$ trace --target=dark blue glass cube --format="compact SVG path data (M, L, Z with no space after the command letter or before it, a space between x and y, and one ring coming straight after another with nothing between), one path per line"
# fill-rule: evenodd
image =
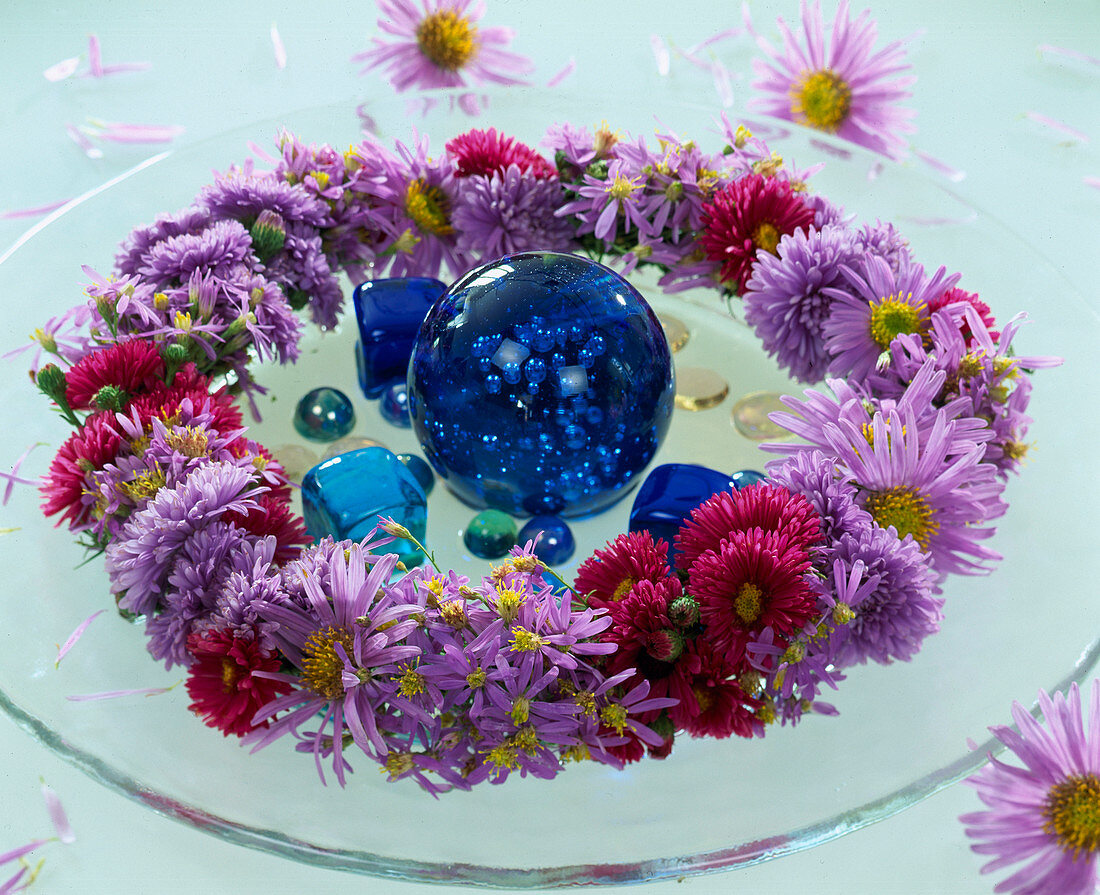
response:
M333 457L312 468L303 479L301 487L303 514L309 534L318 539L328 535L336 539L359 540L368 535L382 517L393 518L423 544L426 530L426 497L416 477L396 455L382 447L366 447ZM410 541L398 540L384 548L382 552L398 552L407 566L412 567L423 561L423 555Z
M655 539L664 539L668 544L670 565L674 565L673 540L680 526L690 515L691 511L716 493L737 487L736 477L710 468L692 464L664 464L653 469L639 488L635 497L629 520L629 532L648 530Z
M365 396L370 399L379 398L389 385L405 381L412 347L421 323L430 308L447 288L442 282L429 278L391 278L364 282L354 290L353 300L359 331L356 359L360 385Z

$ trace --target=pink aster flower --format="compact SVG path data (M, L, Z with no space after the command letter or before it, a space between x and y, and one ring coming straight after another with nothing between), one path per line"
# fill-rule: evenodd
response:
M990 757L990 763L966 781L988 808L960 816L974 852L993 857L981 870L985 874L1023 863L1013 874L996 885L996 891L1036 895L1053 892L1062 895L1090 895L1097 886L1097 857L1100 852L1100 826L1095 819L1100 815L1100 681L1094 680L1090 696L1089 726L1086 733L1078 684L1071 684L1068 695L1039 692L1038 698L1045 725L1032 716L1018 701L1013 703L1012 714L1017 729L1001 725L989 729L1022 763L1022 767Z
M587 598L588 605L597 608L608 608L625 597L639 581L648 581L657 584L669 575L667 544L662 540L655 541L647 530L620 535L603 549L595 551L578 569L574 585L575 594Z
M503 27L481 28L475 23L484 15L484 4L470 0L398 0L379 0L380 17L377 24L391 38L374 37L372 48L355 54L352 59L363 64L362 73L380 67L398 93L410 89L462 88L470 84L492 83L506 85L526 83L518 76L534 70L531 60L506 49L514 36L513 29ZM476 94L466 93L457 99L458 105L469 114L479 114L480 104Z
M524 173L528 173L539 179L556 179L558 175L554 166L533 149L525 144L493 129L484 130L473 129L448 141L446 148L454 164L456 176L461 177L499 173L503 174L510 166L515 165Z
M840 1L829 37L825 33L819 1L809 5L803 0L801 7L802 34L796 37L781 18L777 21L783 38L782 52L758 36L756 41L769 58L753 62L757 78L753 85L761 94L749 102L751 107L780 118L813 127L891 157L903 156L906 143L900 135L915 130L910 121L914 112L897 104L911 95L907 89L916 78L902 73L908 71L903 41L896 41L875 52L873 47L878 31L867 10L852 21L847 0Z

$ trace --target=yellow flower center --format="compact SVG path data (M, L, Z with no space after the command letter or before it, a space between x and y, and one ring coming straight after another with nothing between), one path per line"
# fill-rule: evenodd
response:
M617 175L609 184L606 190L613 201L623 200L629 198L638 186L633 179Z
M320 696L330 700L341 699L345 692L342 680L344 664L334 647L338 643L342 645L346 655L351 656L353 649L353 636L347 629L330 626L312 633L307 639L303 647L302 678L307 687Z
M790 89L791 113L796 121L826 132L835 132L848 117L851 106L852 92L850 86L831 69L803 73Z
M387 773L391 781L396 780L404 774L413 769L415 765L415 761L411 753L400 752L390 752L387 756L384 765L380 770L383 773Z
M173 450L190 458L195 458L207 455L209 441L208 435L189 426L182 431L173 431L167 434L166 442Z
M426 692L426 681L424 677L415 667L410 666L405 668L398 680L399 691L402 696L409 697Z
M455 72L461 69L477 51L477 28L468 19L452 10L441 9L426 16L419 23L415 31L417 43L421 51L431 62L444 71Z
M421 232L439 236L449 235L454 232L449 217L449 201L442 191L437 187L427 185L423 179L418 178L409 183L406 190L405 205L406 212Z
M603 707L600 711L600 718L603 723L620 735L625 731L627 719L627 712L624 706L613 703Z
M885 491L869 493L865 507L877 524L884 528L891 526L895 528L900 539L910 534L923 550L928 550L930 537L939 531L939 526L934 517L935 511L922 496L907 488L895 487Z
M143 473L131 481L119 483L118 488L123 494L135 503L140 503L153 498L166 483L166 479L164 474L159 468Z
M518 767L518 758L516 746L512 742L506 741L490 750L486 756L486 760L498 768L505 769L514 769Z
M612 593L611 599L616 602L622 599L630 592L636 583L634 579L627 577L622 580L616 587Z
M472 689L478 689L485 685L486 677L486 672L479 668L478 669L470 673L466 676L467 685Z
M517 652L532 651L536 651L549 643L546 639L522 627L516 627L511 629L512 639L510 645L512 650Z
M526 697L520 696L514 700L509 714L514 724L518 727L529 720L530 701Z
M1042 813L1044 820L1043 831L1055 835L1062 850L1074 852L1075 856L1082 852L1092 852L1100 848L1100 779L1094 773L1071 777L1052 787L1048 794Z
M525 598L524 595L510 588L497 589L497 593L498 597L497 602L497 612L501 619L508 623L512 621L516 618Z
M734 609L740 619L747 624L751 624L759 618L761 610L760 601L763 592L754 584L747 582L742 584L734 600Z
M870 320L870 335L883 351L888 348L895 337L903 333L912 334L920 333L925 323L922 315L923 305L917 306L910 304L899 295L886 297L872 305ZM908 299L913 298L910 292Z
M222 657L222 681L225 692L229 693L236 689L237 683L241 676L241 667L234 661L226 657Z
M752 234L752 240L754 244L758 249L762 249L772 254L776 254L781 235L777 228L772 224L768 222L763 222L755 228Z

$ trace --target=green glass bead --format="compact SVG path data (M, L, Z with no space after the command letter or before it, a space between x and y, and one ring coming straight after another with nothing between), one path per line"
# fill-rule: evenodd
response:
M481 512L474 517L466 528L463 538L465 546L473 555L483 559L495 559L503 556L516 544L517 530L516 524L510 516L502 511L489 509Z

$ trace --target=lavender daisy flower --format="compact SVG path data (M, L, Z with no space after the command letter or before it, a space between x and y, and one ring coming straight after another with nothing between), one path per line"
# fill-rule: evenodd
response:
M1100 849L1100 743L1100 681L1094 679L1089 700L1089 726L1086 731L1078 685L1071 684L1068 695L1039 692L1038 701L1046 725L1038 721L1018 702L1013 702L1012 715L1018 731L1006 726L990 727L991 732L1023 763L1019 766L991 757L989 763L965 782L977 791L987 809L960 816L976 853L993 857L981 870L985 874L1023 863L1014 873L997 884L996 890L1027 895L1054 893L1061 895L1089 895L1097 889L1097 861Z
M886 665L894 660L908 661L918 652L925 637L939 630L944 600L935 594L936 578L918 544L908 538L901 540L891 531L873 528L856 537L844 535L829 552L834 559L833 584L836 589L835 619L846 622L836 626L831 647L833 662L841 667L864 663L869 659Z
M412 0L379 0L378 28L393 38L374 37L372 49L355 54L351 59L364 64L362 73L380 67L398 93L412 88L427 89L464 87L471 83L524 84L518 76L534 70L531 60L505 49L514 37L513 29L501 27L481 28L476 23L484 13L484 3L468 0L421 0L420 6ZM476 95L469 93L458 98L458 105L469 114L479 114L480 104Z
M882 257L871 255L855 267L844 266L842 270L850 282L846 289L828 287L824 292L834 299L830 315L823 327L825 346L832 358L829 366L830 372L864 380L874 371L896 337L902 334L925 334L929 326L928 302L940 296L958 281L959 274L947 275L943 266L930 278L926 277L922 265L904 262L896 274Z
M514 253L533 251L568 252L572 244L573 230L571 222L554 214L564 202L564 193L560 182L523 172L513 163L503 173L495 172L490 176L476 175L459 179L452 219L459 234L457 246L459 251L487 260Z
M821 380L828 366L831 357L824 344L823 330L837 293L852 291L842 269L858 264L860 254L846 228L828 225L819 229L812 226L807 233L800 229L780 239L776 254L761 252L749 278L744 296L746 322L753 327L768 353L800 380L811 382Z
M112 592L119 595L119 606L142 616L152 611L165 587L176 554L192 536L219 521L225 512L246 513L259 507L256 499L265 489L256 486L253 471L228 462L212 462L194 470L175 488L161 488L147 505L128 519L106 550L106 568L111 580Z
M846 0L840 1L829 37L826 33L818 0L809 5L803 0L801 7L802 33L798 39L780 17L778 21L784 44L782 52L757 35L757 42L769 59L753 61L757 79L752 85L762 94L750 101L750 107L774 116L819 129L891 157L902 156L906 144L901 134L915 130L910 122L914 112L896 105L910 95L907 89L916 77L901 74L907 71L903 41L894 42L877 51L872 50L878 32L867 10L852 22Z
M383 758L390 751L377 720L385 714L387 702L397 700L401 662L417 657L420 649L403 643L404 636L418 623L407 618L414 607L396 603L383 590L399 558L391 553L367 564L368 555L359 544L350 544L345 553L330 555L327 589L314 577L301 573L306 605L257 603L260 618L280 625L274 636L279 650L300 673L266 675L296 687L290 694L276 698L257 713L253 723L270 720L270 726L246 738L257 750L288 733L297 735L302 724L322 713L321 724L308 740L322 780L321 758L326 748L331 749L334 774L343 786L347 765L342 746L345 730L364 753ZM406 701L401 709L415 713L415 707Z
M855 244L862 253L881 257L896 276L904 265L912 262L908 242L892 223L883 223L877 220L875 225L864 224L854 235Z
M578 198L559 208L557 212L561 217L572 216L579 220L578 234L591 233L608 247L614 241L621 221L622 232L629 232L632 226L637 230L645 226L645 211L642 204L645 176L642 171L623 159L617 158L610 163L604 176L595 176L586 172L582 184L575 188Z

